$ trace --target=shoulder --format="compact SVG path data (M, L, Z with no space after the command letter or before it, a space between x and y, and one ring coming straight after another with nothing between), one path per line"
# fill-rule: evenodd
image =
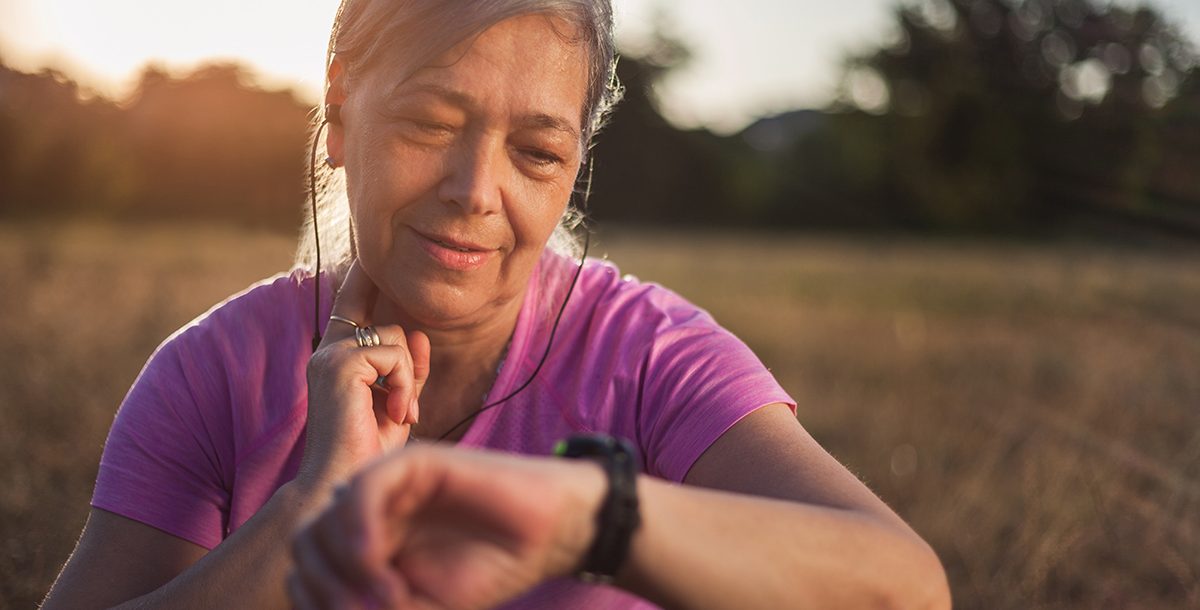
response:
M227 298L176 331L157 348L133 384L120 407L114 432L125 428L158 430L172 424L203 437L199 443L206 447L222 446L228 439L230 427L244 426L245 435L253 436L279 418L288 416L302 380L311 345L313 280L307 275L292 271L264 279ZM304 318L304 304L308 303L309 318Z
M147 524L211 549L222 538L240 463L293 414L297 395L303 388L304 363L309 355L312 319L304 324L303 305L313 294L313 281L296 272L269 277L228 298L179 329L158 347L123 400L105 445L92 505Z
M741 343L730 333L719 325L708 312L666 287L623 273L610 261L588 259L580 270L578 263L560 257L546 266L547 287L538 298L557 312L576 272L579 276L556 339L555 355L563 362L594 359L609 354L620 354L606 371L624 377L644 374L646 365L665 352L673 352L675 363L698 357L724 343Z
M747 345L723 327L706 311L668 288L624 274L608 261L586 261L580 272L578 283L563 323L566 329L562 343L555 343L550 389L564 404L575 405L572 415L590 430L605 430L637 441L648 473L680 482L694 461L712 442L748 413L772 403L796 404Z
M266 278L223 300L170 335L154 352L134 383L122 406L121 411L131 410L171 408L183 417L184 412L213 413L235 409L247 400L258 402L263 395L286 396L289 388L302 373L311 349L314 280L305 273L294 271ZM147 403L138 409L132 405Z
M683 333L703 332L726 333L707 311L668 288L654 282L644 281L630 274L623 273L610 261L590 260L585 263L580 281L582 300L586 300L591 315L604 326L617 330L624 336L641 341L650 339L665 340Z
M302 377L305 364L311 352L315 282L309 274L295 270L264 279L225 299L172 334L155 352L142 375L168 373L167 379L139 380L171 384L175 393L183 392L191 395L201 408L219 403L234 407L246 401L258 403L265 392L274 398L285 398L294 393L291 387ZM322 310L328 310L328 296L322 293Z
M590 313L639 314L627 320L642 325L667 326L690 322L713 323L711 316L704 310L672 290L652 281L645 281L631 274L623 273L614 262L605 259L588 258L584 263L576 288L579 298L578 306ZM564 271L563 267L578 267L578 262L561 259L555 263L560 268L553 273L560 278L575 273L575 268ZM561 288L553 292L562 292Z
M304 323L304 309L306 304L311 318L315 287L315 282L309 274L298 269L266 278L223 300L179 329L166 340L164 346L176 343L187 344L209 341L247 343L254 343L292 331ZM313 326L310 319L307 326Z

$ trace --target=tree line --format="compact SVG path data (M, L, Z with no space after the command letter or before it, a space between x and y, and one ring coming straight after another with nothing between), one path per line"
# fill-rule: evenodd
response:
M732 136L676 128L658 112L653 87L688 57L686 45L664 36L638 54L623 57L617 70L627 94L595 147L595 176L589 215L598 221L703 226L820 227L1026 233L1044 231L1079 218L1114 219L1200 235L1200 58L1190 40L1154 9L1098 6L1087 0L928 0L895 8L895 34L870 53L846 58L839 100L824 109L792 111L763 119ZM0 217L86 215L110 218L205 218L294 231L304 208L312 108L291 92L258 89L244 67L212 63L180 77L148 67L132 95L118 102L89 94L63 74L49 70L30 75L0 66Z

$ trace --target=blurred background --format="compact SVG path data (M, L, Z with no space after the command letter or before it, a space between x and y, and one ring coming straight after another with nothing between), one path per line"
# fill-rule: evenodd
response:
M598 141L590 215L599 243L592 251L699 303L750 344L798 400L803 425L928 539L946 564L958 608L1200 608L1200 25L1200 2L1168 0L1147 4L1069 0L846 0L840 2L616 0L625 100ZM0 9L0 326L0 607L30 607L40 601L83 525L102 444L117 405L148 355L170 332L252 281L289 267L304 208L309 118L321 92L325 42L337 1L181 2L5 0Z

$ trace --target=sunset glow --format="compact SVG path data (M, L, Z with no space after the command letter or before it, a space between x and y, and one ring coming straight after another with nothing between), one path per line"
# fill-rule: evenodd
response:
M124 95L143 65L150 62L183 68L205 61L225 58L250 64L265 77L267 85L295 86L307 95L320 89L321 66L324 60L324 44L337 4L337 0L297 3L280 0L263 0L247 3L230 0L212 0L201 3L165 2L148 3L135 0L115 0L99 3L76 0L53 0L42 2L19 2L4 11L17 13L0 24L0 50L7 61L23 68L46 63L75 73L87 72L79 78L108 96Z
M7 0L0 5L0 58L18 69L33 70L52 65L106 96L125 96L142 68L149 61L182 71L204 61L227 59L250 65L266 87L293 87L306 98L315 99L321 88L325 43L338 0L291 2L285 0L182 2L171 0L149 3L138 0L113 0L101 3L79 0ZM693 61L669 77L660 93L666 113L684 126L702 124L722 130L737 129L755 116L792 108L825 104L833 94L843 56L873 45L886 35L892 0L844 0L840 2L761 0L733 3L722 0L614 0L620 39L635 42L649 31L656 6L665 11L670 29L693 49ZM1157 1L1196 40L1200 40L1200 3L1193 0Z

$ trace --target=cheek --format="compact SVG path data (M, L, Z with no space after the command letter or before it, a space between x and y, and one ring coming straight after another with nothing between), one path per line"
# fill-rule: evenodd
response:
M364 139L349 158L353 163L347 162L347 190L356 214L380 216L388 215L411 204L436 187L443 167L442 160L431 155L415 152L387 137L377 136Z
M574 202L577 206L582 204L582 190L576 193L576 186L584 187L584 183L578 179L581 166L578 155L571 161L567 162L560 175L550 182L531 182L526 185L532 191L531 196L540 198L542 204L533 216L537 216L540 220L539 224L543 227L544 234L548 238L570 204Z
M543 248L557 226L566 208L572 190L558 185L547 185L541 184L527 189L518 200L524 202L508 213L509 220L519 241L527 248L539 251Z

